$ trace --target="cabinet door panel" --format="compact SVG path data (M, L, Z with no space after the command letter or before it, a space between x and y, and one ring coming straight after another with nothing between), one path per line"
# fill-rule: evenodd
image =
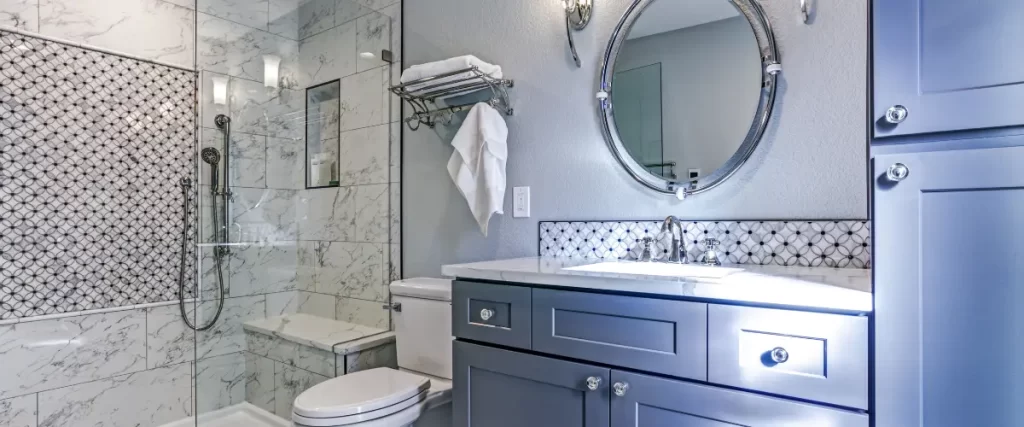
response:
M624 396L611 396L612 427L715 427L738 426L761 427L773 426L798 427L868 427L868 415L858 412L848 411L728 389L619 371L612 371L612 383L629 384Z
M894 184L880 177L874 190L875 228L875 407L876 427L1024 426L1024 366L1020 362L1024 357L1024 311L1020 307L1024 291L1024 148L993 149L892 155L875 157L875 170L884 172L889 165L898 162L908 165L911 174L903 181Z
M454 427L520 427L524 426L579 427L609 427L609 369L455 341L454 346ZM597 391L587 390L588 377L600 378Z
M541 289L535 289L533 293L533 350L617 366L658 372L669 375L703 380L707 378L707 304L702 303Z
M951 1L947 0L874 0L873 14L874 74L874 116L876 137L1024 125L1024 116L1020 112L1024 105L1024 54L1024 2L1000 0ZM885 111L894 105L904 105L909 113L904 122L893 126L884 122Z

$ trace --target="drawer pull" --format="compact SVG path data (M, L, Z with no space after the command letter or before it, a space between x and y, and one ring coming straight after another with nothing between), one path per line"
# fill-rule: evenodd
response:
M588 390L592 391L596 391L600 387L601 379L600 377L592 377L594 376L587 378L586 383Z
M628 383L622 382L616 382L613 386L613 391L616 396L621 397L625 396L630 387Z
M787 362L789 358L789 354L787 350L781 347L775 347L771 352L771 358L773 362L779 364Z
M493 310L489 309L482 309L480 313L480 317L483 321L487 321L494 316L495 312Z

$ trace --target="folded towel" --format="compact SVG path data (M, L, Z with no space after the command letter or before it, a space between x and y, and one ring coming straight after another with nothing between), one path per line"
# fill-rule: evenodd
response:
M503 78L501 67L483 61L472 55L465 55L444 60L418 65L411 66L402 73L401 80L402 84L428 77L448 73L475 66L483 73L497 79ZM474 76L472 72L466 72L421 84L410 86L410 90L430 85L442 84Z
M486 236L490 217L495 213L502 214L506 182L507 141L508 131L506 123L500 113L486 103L478 103L471 109L452 142L455 151L448 162L448 171L456 186L467 201L468 205L482 232Z

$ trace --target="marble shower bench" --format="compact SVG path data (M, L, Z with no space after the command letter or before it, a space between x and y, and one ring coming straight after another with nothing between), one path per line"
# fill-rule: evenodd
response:
M381 367L397 368L395 334L389 331L305 314L290 314L246 322L244 326L246 341L246 400L285 419L291 419L292 402L300 393L328 379L359 371Z

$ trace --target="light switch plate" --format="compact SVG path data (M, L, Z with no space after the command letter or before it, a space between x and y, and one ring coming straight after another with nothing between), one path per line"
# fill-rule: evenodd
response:
M530 187L514 187L513 194L514 203L513 210L513 217L518 218L523 218L530 217Z

